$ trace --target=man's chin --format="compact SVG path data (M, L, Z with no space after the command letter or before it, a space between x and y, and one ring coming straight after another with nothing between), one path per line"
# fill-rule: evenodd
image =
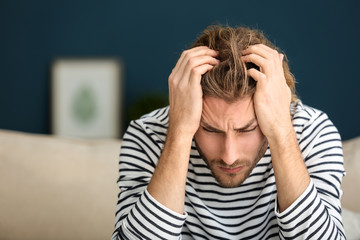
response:
M234 174L226 174L226 176L219 176L219 174L213 174L215 178L221 187L226 188L235 188L241 186L241 184L245 181L246 177L242 177L238 175Z

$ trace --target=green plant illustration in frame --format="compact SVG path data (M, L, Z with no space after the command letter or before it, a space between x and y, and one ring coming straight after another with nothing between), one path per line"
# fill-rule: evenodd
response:
M72 105L72 115L74 119L78 122L83 124L90 123L96 116L97 109L96 108L96 95L94 90L88 85L81 85L76 91L73 98Z

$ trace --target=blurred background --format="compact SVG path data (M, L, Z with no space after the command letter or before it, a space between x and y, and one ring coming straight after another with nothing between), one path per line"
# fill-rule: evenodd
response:
M167 79L181 52L189 47L206 26L214 24L244 25L260 29L278 46L287 54L292 72L296 77L298 94L304 103L325 111L338 128L344 140L360 135L358 90L360 86L358 70L360 51L358 40L360 36L359 1L329 1L212 1L164 1L135 1L107 0L103 1L51 0L0 0L0 129L5 129L47 134L51 133L51 67L54 61L60 58L110 58L119 59L123 65L123 82L119 91L119 101L123 107L121 111L122 124L121 129L126 128L127 123L141 112L166 104L167 98Z

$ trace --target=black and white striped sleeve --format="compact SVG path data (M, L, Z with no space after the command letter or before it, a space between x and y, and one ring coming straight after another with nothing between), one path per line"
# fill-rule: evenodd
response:
M280 213L276 210L279 228L279 236L283 239L345 239L345 235L341 215L341 206L340 199L342 195L341 182L345 172L343 165L343 157L341 139L337 129L329 119L327 115L319 111L306 107L302 115L295 116L293 122L297 134L302 155L308 170L311 180L310 184L302 195L287 209Z
M181 230L187 216L179 214L165 207L156 201L146 190L156 166L158 160L160 156L162 147L164 143L166 135L164 129L162 129L163 123L157 121L165 118L162 115L166 116L167 112L163 109L155 112L151 118L132 121L123 138L119 163L119 174L118 185L120 189L116 210L115 225L115 230L111 239L129 239L133 240L140 239L180 239Z

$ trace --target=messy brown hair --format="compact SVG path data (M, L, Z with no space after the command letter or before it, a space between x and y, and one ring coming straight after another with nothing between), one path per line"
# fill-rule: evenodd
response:
M192 47L202 46L206 46L212 49L219 51L218 59L221 60L219 64L202 76L202 80L201 83L204 95L221 98L229 102L232 102L243 96L252 96L256 89L256 81L250 77L248 75L246 70L252 67L258 68L257 66L251 63L244 63L241 59L241 52L251 45L259 44L263 44L280 52L282 52L266 38L263 33L258 30L242 27L233 28L228 26L215 25L205 29L203 33L195 42ZM295 78L290 72L286 55L284 53L283 68L287 84L291 90L292 94L292 101L296 101L297 97L295 91Z

